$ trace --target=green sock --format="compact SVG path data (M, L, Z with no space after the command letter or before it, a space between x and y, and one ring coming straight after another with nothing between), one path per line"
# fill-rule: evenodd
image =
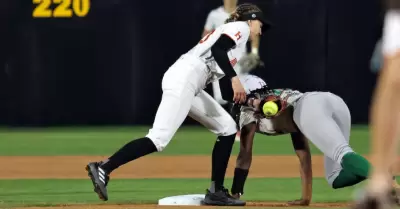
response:
M335 189L343 188L357 184L360 182L365 180L367 178L354 175L353 173L349 172L344 169L342 169L339 174L336 178L332 184L332 187Z
M354 153L348 153L343 156L341 165L344 171L345 170L347 171L345 172L350 172L354 175L365 178L367 178L370 170L371 165L370 164L365 158L358 154Z

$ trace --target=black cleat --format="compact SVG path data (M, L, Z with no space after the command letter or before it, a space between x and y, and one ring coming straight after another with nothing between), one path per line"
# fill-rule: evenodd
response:
M238 199L236 199L229 194L228 190L224 188L224 189L221 190L213 193L211 192L207 189L206 192L205 199L200 202L204 205L217 206L245 206L246 204L246 202L242 200Z
M109 179L108 175L104 170L99 167L101 163L95 162L90 162L86 167L87 173L88 171L88 176L90 177L92 182L94 186L94 192L96 192L101 200L106 201L108 200L107 188L106 187L108 183Z

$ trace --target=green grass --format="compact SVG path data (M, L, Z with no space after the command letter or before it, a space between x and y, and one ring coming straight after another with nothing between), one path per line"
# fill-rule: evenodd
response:
M103 202L99 201L96 194L92 192L92 185L90 181L86 180L0 180L0 200L2 200L4 205L29 205L42 206L60 204L98 204ZM116 179L111 181L108 188L110 200L105 204L157 203L158 199L168 196L184 194L202 194L209 185L209 179L147 179L125 180ZM272 178L260 179L254 178L248 180L246 187L245 195L243 199L255 201L287 201L296 199L300 197L301 193L300 181L296 178ZM315 178L314 185L313 202L343 202L351 200L354 188L347 188L339 190L332 190L323 178ZM230 187L231 179L227 179L226 185Z
M148 131L148 127L108 127L86 128L72 127L74 128L60 128L10 129L4 128L0 129L0 155L5 156L32 156L43 155L47 156L62 155L109 155L126 143L134 138L143 137ZM157 155L210 155L215 140L215 136L203 127L184 127L180 129L166 149ZM255 139L254 152L255 155L291 155L294 154L289 135L270 137L258 134ZM367 154L369 149L369 140L368 128L361 126L352 129L351 143L352 147L358 152L362 154ZM238 153L239 143L235 143L233 154ZM312 146L312 152L320 154L319 150Z
M209 186L209 179L152 179L112 180L109 186L110 201L104 203L98 200L96 195L92 191L92 184L87 180L56 180L0 180L0 208L19 205L26 206L48 206L64 204L110 204L155 203L162 197L182 194L201 193ZM109 155L132 139L145 136L149 127L70 127L68 128L16 128L12 129L4 128L0 129L0 156L24 156L87 155ZM299 178L271 178L257 179L251 178L247 181L244 199L256 201L286 201L299 198L301 193L301 187ZM200 127L183 127L178 132L166 150L156 155L210 155L216 137L204 128ZM256 135L254 150L255 155L294 155L293 150L289 136L283 136L269 137L261 135ZM316 178L313 183L313 202L344 202L352 199L353 187L339 190L332 190L323 178ZM351 144L356 151L362 154L367 154L369 147L369 136L367 128L359 125L352 130ZM238 153L239 143L235 143L233 154ZM316 154L321 154L313 145L312 152ZM228 179L225 184L229 188L232 180Z

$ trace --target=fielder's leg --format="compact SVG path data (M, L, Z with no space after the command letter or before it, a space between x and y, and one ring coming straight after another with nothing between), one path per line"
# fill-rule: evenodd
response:
M370 166L367 160L353 151L349 144L350 124L350 114L346 105L340 98L330 93L309 93L300 99L294 110L294 120L301 131L311 142L325 154L325 159L326 179L335 187L343 187L352 183L357 183L367 177ZM354 180L351 176L356 176L360 178L358 182ZM344 170L347 172L338 172ZM328 157L332 160L327 160Z
M400 113L400 97L399 95L400 83L400 2L397 3L397 10L389 10L386 15L383 41L384 67L378 83L371 114L372 134L372 146L374 170L371 177L370 187L377 192L382 192L390 188L390 176L389 171L394 159L396 159L397 141L398 129L400 125L399 119Z
M378 81L371 111L372 139L371 147L372 153L372 161L374 168L369 182L367 186L366 194L356 203L355 208L364 208L368 209L385 208L389 208L393 207L393 202L390 198L391 188L391 181L390 168L396 158L396 153L398 146L398 133L400 125L400 41L400 0L387 0L388 10L385 19L382 44L384 60L384 64L382 72Z
M194 99L189 114L189 116L202 124L212 132L218 135L212 154L212 169L211 186L207 193L203 203L207 205L238 206L245 205L244 201L232 198L224 187L224 180L229 160L234 142L237 129L236 123L226 110L205 91L201 91Z
M162 151L170 141L186 117L190 109L194 96L198 90L197 83L200 77L200 74L196 74L197 72L190 68L183 72L181 69L186 66L184 65L173 66L165 73L162 84L163 92L162 99L156 114L152 129L151 129L146 137L133 140L125 145L113 155L101 163L89 163L87 166L88 173L92 180L96 192L102 200L107 200L108 196L106 187L108 182L109 174L120 166L146 155L158 151Z

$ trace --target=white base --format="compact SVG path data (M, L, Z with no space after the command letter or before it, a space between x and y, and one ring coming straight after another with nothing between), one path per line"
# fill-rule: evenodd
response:
M189 195L182 195L167 197L163 198L158 201L158 205L184 205L199 206L201 205L201 201L204 200L205 196L204 194L191 194Z

